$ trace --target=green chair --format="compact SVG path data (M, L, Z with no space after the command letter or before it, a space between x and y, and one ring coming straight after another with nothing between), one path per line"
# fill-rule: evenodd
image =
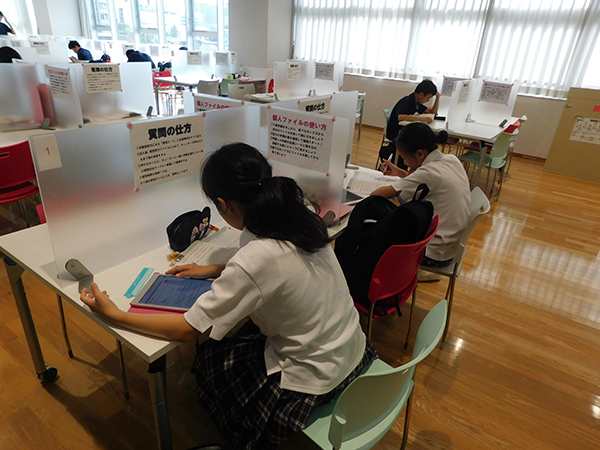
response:
M237 79L231 79L223 78L221 81L219 88L220 90L220 95L226 97L230 96L229 95L229 87L227 87L231 84L239 84L239 80Z
M406 415L401 449L405 448L408 436L414 380L416 365L431 353L440 341L445 326L447 310L446 300L441 300L427 315L419 328L413 350L411 361L397 368L393 368L379 359L373 361L361 375L349 385L335 402L321 408L312 416L304 433L323 449L359 450L371 448L388 432L406 405Z
M357 105L356 116L355 116L359 121L359 127L357 141L360 141L361 135L363 117L364 101L366 96L366 92L364 93L359 93L358 96Z
M380 150L382 148L384 144L390 144L394 145L392 141L386 138L388 124L393 108L388 108L383 110L385 121L382 138L380 146ZM378 158L376 165L376 169L379 170L379 167L382 161L381 159L381 155L379 155Z
M487 191L489 180L491 170L495 170L494 174L494 178L490 192L490 198L492 195L496 178L496 173L504 168L507 162L507 157L515 138L518 133L518 128L511 133L502 132L493 144L489 156L485 154L483 164L488 170L485 190ZM459 159L469 164L479 165L481 152L468 151L459 156ZM504 177L501 172L499 186L497 194L497 198L499 198ZM473 180L471 185L475 184L478 180Z

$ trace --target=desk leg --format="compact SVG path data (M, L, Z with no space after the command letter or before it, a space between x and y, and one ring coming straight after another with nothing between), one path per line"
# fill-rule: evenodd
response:
M148 374L149 376L149 383L151 398L155 420L155 424L159 448L161 450L172 450L172 443L171 432L168 409L166 391L166 355L149 364Z
M155 94L156 112L157 115L160 115L159 96L159 89L160 83L154 88Z
M44 359L29 306L21 277L24 269L8 257L4 257L4 261L12 291L19 314L36 372L38 377L42 382L42 384L49 384L54 382L58 378L57 369L46 365Z

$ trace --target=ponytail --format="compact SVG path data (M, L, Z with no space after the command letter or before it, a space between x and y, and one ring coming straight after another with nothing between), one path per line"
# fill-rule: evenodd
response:
M306 207L303 192L293 179L285 177L273 177L271 167L262 154L253 147L243 143L234 143L222 147L207 158L202 173L202 187L206 195L216 204L218 198L236 202L244 213L244 226L259 237L288 241L308 252L315 252L329 243L326 226L321 218Z
M429 153L434 150L438 149L438 144L445 144L448 138L448 133L444 130L440 131L437 135L432 130L429 125L421 122L414 122L403 127L400 131L395 141L396 147L401 148L403 152L411 155L415 155L418 149L426 150Z

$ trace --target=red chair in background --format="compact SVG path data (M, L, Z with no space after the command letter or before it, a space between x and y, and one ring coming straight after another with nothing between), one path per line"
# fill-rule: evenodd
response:
M2 204L18 201L22 216L23 216L29 228L30 225L26 210L23 204L22 200L38 193L40 188L31 182L36 179L35 171L28 140L20 143L0 148L0 204Z
M412 294L412 300L407 335L405 343L405 349L408 345L408 339L410 334L417 289L417 273L425 252L425 247L437 232L439 224L439 216L436 215L433 219L425 238L420 242L413 244L391 246L381 257L374 270L371 280L368 297L371 302L371 306L369 310L355 301L355 307L360 311L368 315L367 337L371 338L372 323L374 319L378 319L396 311L405 303ZM376 310L376 306L384 309L378 314Z
M171 77L172 75L171 71L167 70L162 71L152 72L153 82L153 86L155 89L160 87L161 86L161 82L155 78L159 77Z

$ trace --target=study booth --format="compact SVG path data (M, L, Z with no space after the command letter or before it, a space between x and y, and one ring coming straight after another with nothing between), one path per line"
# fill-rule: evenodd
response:
M166 256L171 252L164 229L175 217L189 210L201 209L208 203L201 191L198 174L205 155L226 143L240 141L253 145L266 154L276 174L293 176L310 197L325 209L339 212L346 154L349 123L346 119L261 105L249 105L169 118L93 126L33 136L30 140L47 223L0 237L0 248L6 255L5 264L36 372L43 383L53 383L58 370L46 364L21 279L24 270L29 271L60 296L141 357L148 365L149 380L159 448L172 449L166 390L166 356L177 344L115 327L96 316L79 299L80 287L92 280L111 292L111 297L124 311L129 308L128 292L139 284L140 275L148 270L163 272L170 267ZM303 139L302 152L298 140Z

